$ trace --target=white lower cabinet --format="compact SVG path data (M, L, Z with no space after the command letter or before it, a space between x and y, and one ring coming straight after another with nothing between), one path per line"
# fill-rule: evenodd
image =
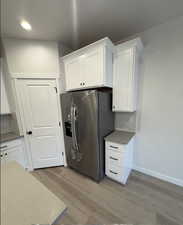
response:
M132 168L133 152L133 138L128 144L122 145L111 142L106 141L105 148L105 166L106 164L105 172L108 177L114 180L120 182L118 183L126 184L128 178Z
M21 166L25 168L26 166L26 162L24 152L24 146L23 141L18 139L18 140L11 141L5 142L0 145L1 151L1 163L9 162L10 161L14 161L18 162Z

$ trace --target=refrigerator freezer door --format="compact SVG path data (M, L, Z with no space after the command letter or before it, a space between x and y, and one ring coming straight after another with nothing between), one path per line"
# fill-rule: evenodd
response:
M64 123L70 120L72 128L72 135L70 136L65 135L65 140L67 161L68 165L78 171L86 175L91 177L96 180L99 180L99 160L98 125L98 92L95 90L85 91L75 92L64 94L61 98Z

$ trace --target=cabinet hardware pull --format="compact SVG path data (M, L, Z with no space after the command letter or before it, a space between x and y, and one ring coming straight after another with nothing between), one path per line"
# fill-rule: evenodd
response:
M118 149L118 147L110 145L111 148Z
M111 169L110 172L116 175L117 174L119 174L117 172L113 172Z
M118 159L111 157L110 158L110 159L115 160L117 161Z
M5 153L5 156L7 156L7 153Z
M56 94L58 92L57 87L54 87Z
M9 146L5 145L4 146L0 146L0 149L7 148Z
M3 155L0 156L3 157Z

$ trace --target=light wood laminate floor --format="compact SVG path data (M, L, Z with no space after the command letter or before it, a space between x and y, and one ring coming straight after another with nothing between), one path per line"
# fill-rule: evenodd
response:
M63 218L60 218L55 225L68 224L117 224L150 225L183 225L183 188L177 186L137 172L133 171L126 186L123 186L107 178L98 184L88 178L77 173L69 168L59 167L43 169L34 171L32 174L57 196L64 201L68 208L68 209Z

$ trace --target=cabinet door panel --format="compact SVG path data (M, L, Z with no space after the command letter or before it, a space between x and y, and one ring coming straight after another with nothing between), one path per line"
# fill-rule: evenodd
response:
M101 86L103 83L103 79L104 73L103 69L104 65L104 48L99 48L92 50L82 56L81 55L81 60L82 72L84 80L84 86L89 87L97 86Z
M113 110L116 111L131 111L132 109L131 103L133 102L133 98L132 100L134 90L132 88L133 80L133 76L134 56L133 49L130 49L117 53L117 56L115 58L114 73L113 92Z
M78 56L77 58L69 61L65 63L65 67L66 81L66 89L69 90L76 89L80 87L81 87L81 82L82 84L83 80L81 71L80 60Z
M4 153L4 157L6 161L16 161L21 165L24 167L25 167L25 162L24 155L23 151L22 146L18 146L13 148L12 148L8 150L5 152Z

